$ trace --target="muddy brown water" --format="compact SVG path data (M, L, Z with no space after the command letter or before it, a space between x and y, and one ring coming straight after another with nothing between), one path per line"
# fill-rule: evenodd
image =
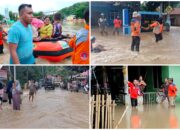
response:
M75 34L76 34L77 31L81 29L84 25L84 23L67 22L63 22L63 28L62 26L63 30L62 29L64 35L65 34L70 34L71 36ZM72 64L71 57L69 57L59 62L51 62L45 59L40 58L36 58L36 64ZM4 46L4 52L5 52L4 54L0 54L0 64L9 64L9 59L10 55L9 53L8 46L6 43ZM5 28L6 32L8 29L6 26Z
M136 109L132 109L131 106L128 106L127 111L126 111L124 116L119 124L117 128L140 128L147 129L161 128L159 129L166 128L180 128L180 104L176 104L176 107L174 108L168 108L168 105L164 103L165 104L156 104L140 106ZM116 106L115 121L116 126L122 116L126 108L126 106Z
M171 31L169 32L164 32L163 35L163 40L159 43L155 43L155 40L154 36L152 32L142 33L141 34L140 54L137 56L131 53L130 49L131 43L131 35L125 36L121 33L118 37L117 35L112 35L112 29L108 29L109 35L107 36L101 36L97 28L93 28L92 31L92 35L96 37L96 44L99 44L104 46L107 51L103 51L99 53L91 53L91 63L94 64L179 64L180 62L180 27L171 27Z
M88 95L86 94L81 93L71 92L64 90L58 89L58 88L54 91L52 90L46 91L42 89L38 91L36 96L34 102L29 102L28 99L28 92L26 92L26 96L24 96L22 103L21 110L19 111L13 111L12 108L7 105L9 104L4 103L3 105L3 109L0 113L0 128L89 128L89 116Z

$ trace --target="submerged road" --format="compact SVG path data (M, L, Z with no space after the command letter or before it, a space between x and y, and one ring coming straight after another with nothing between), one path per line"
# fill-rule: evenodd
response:
M98 53L91 53L91 63L94 64L179 64L180 62L180 42L179 38L180 34L180 27L171 27L171 31L169 32L163 32L163 39L160 43L155 43L155 41L154 34L151 32L141 33L140 53L138 56L131 53L131 50L130 50L132 39L130 35L126 35L126 36L121 33L119 36L115 35L117 36L112 35L112 30L110 29L108 30L109 34L108 36L101 36L97 28L92 29L92 35L96 37L96 44L99 45L103 46L106 51L102 51Z
M12 110L12 106L10 106L6 103L3 104L3 109L0 113L0 128L89 128L89 108L88 95L86 94L81 93L71 92L57 88L54 90L49 90L45 91L42 87L42 89L38 91L35 97L34 102L29 102L28 97L28 91L24 92L23 97L23 99L20 111L14 111Z

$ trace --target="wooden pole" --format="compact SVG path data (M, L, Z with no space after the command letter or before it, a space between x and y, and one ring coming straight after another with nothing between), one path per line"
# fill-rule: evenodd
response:
M112 128L116 127L114 126L115 116L115 100L113 100L113 106L112 115L113 113L112 118Z
M96 95L95 108L96 113L95 114L95 129L97 129L97 125L98 113L98 95Z
M97 127L100 128L99 125L100 127L100 101L101 95L98 95L98 117L97 124L98 122Z
M102 125L101 126L103 130L104 127L104 95L102 95Z
M94 118L93 119L94 115L94 106L95 108L94 101L94 94L91 99L91 128L93 128L93 120Z
M106 95L106 97L105 104L106 102L105 107L106 110L105 115L105 128L107 128L108 120L107 119L108 115L107 114L108 112L107 107L108 109L107 105L108 107L108 102L107 101L108 95Z
M109 96L108 94L107 102L108 102L107 106L108 112L108 130L110 127L110 119L109 121L110 117L110 113L109 109L110 111L109 107L110 103L109 105Z
M111 130L111 124L112 120L111 119L111 95L109 95L109 127Z
M111 95L109 95L109 102L110 114L110 129L112 129L112 110L111 107L112 109L112 104Z

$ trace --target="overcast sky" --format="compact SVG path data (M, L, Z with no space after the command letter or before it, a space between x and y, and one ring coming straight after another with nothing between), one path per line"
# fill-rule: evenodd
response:
M1 0L0 5L0 14L5 15L5 8L7 8L10 10L8 11L18 12L18 6L23 3L30 4L32 4L32 7L34 12L43 11L43 12L50 11L54 11L59 10L65 7L68 7L76 3L85 1L87 0Z

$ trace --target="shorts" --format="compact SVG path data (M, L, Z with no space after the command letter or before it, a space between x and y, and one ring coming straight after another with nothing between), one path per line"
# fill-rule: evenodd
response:
M137 105L137 99L133 98L131 98L131 105L132 107L136 107Z
M29 93L30 96L33 96L34 94L33 90L32 92L31 90Z

